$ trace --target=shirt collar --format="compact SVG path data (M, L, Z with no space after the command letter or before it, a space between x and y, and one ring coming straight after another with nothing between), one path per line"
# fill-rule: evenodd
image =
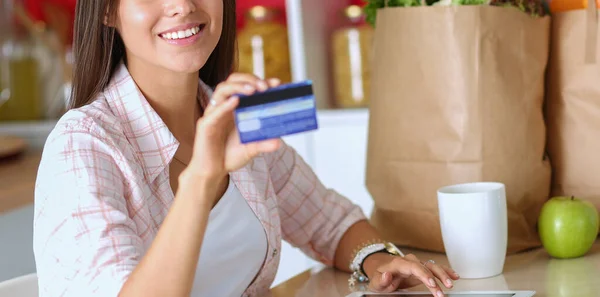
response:
M153 181L171 162L179 146L178 142L164 122L152 107L137 86L124 63L119 63L111 80L104 93L107 102L114 114L121 123L126 137L133 147L138 158L142 163L145 176L149 181ZM199 85L208 95L212 95L212 90L199 79Z

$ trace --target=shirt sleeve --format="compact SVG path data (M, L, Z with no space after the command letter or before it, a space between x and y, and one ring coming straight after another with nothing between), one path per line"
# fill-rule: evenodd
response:
M72 127L67 130L59 128L52 132L46 144L38 172L35 192L34 249L40 297L53 296L117 296L127 278L137 265L143 252L143 243L138 235L136 226L130 218L126 200L125 186L126 182L116 161L122 158L110 139L104 136L102 132L83 127Z
M327 265L333 265L335 257L335 252L341 238L351 225L359 221L366 219L360 207L331 189L326 188L319 180L313 171L293 148L283 144L279 150L266 157L275 191L278 197L278 202L280 213L283 237L287 241L292 245L299 248L310 257Z

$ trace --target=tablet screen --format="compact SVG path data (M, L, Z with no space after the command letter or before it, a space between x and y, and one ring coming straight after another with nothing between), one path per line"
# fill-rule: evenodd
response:
M487 294L458 294L446 293L445 296L448 297L512 297L516 295L511 293L509 294L493 294L495 293ZM399 294L377 295L370 294L366 295L362 295L361 297L433 297L433 295L416 295L408 293L406 294Z

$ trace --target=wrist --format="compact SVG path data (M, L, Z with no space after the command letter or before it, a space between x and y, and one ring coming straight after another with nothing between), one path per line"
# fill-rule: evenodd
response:
M374 253L368 256L364 259L362 267L364 272L369 279L374 275L377 270L377 268L391 261L395 256L385 252L381 250L381 252Z
M192 185L196 184L203 187L211 185L215 185L219 181L220 177L217 175L211 175L198 173L194 171L190 170L190 167L188 167L182 171L178 179L180 184L192 184Z
M389 263L394 260L394 257L404 257L404 255L392 242L379 242L373 243L369 242L361 248L356 253L349 267L352 274L349 280L350 285L352 286L357 282L361 282L370 281L370 277L376 275L378 268Z
M180 175L178 179L179 187L178 191L183 191L187 192L194 193L193 197L196 197L203 201L212 205L213 198L217 195L219 180L217 177L213 177L201 175L196 174L186 169Z

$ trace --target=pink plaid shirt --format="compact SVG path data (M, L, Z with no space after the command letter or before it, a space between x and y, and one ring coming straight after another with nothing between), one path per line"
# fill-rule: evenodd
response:
M167 214L174 197L169 181L169 165L179 144L168 128L142 95L125 67L121 63L108 87L90 105L69 111L63 116L47 139L39 169L35 193L34 250L39 281L40 296L117 296L122 286L150 246ZM259 156L241 170L231 173L232 179L261 222L267 235L268 249L265 261L255 280L247 289L244 296L260 296L268 292L279 264L279 252L282 238L315 259L329 265L333 263L336 247L344 232L354 223L365 218L359 207L330 189L324 187L309 167L293 149L285 145L276 152Z

